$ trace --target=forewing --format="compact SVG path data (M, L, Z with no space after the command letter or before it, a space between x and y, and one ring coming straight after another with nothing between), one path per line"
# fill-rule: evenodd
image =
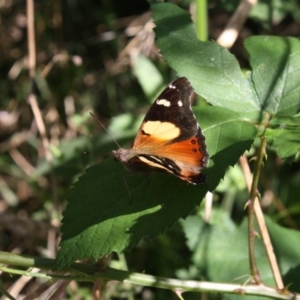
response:
M198 123L192 111L190 100L193 90L190 84L186 78L182 77L175 80L169 84L167 88L163 91L151 106L142 123L133 144L133 149L138 149L148 147L155 142L155 146L166 144L171 144L186 140L196 135L198 130Z

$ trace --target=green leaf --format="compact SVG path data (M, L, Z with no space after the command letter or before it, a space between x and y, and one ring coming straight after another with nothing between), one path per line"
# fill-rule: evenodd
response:
M235 57L224 48L213 42L202 42L197 39L195 28L188 13L174 5L170 3L151 3L154 21L156 25L155 31L157 39L157 44L168 64L182 76L188 77L196 92L214 105L230 109L239 112L258 112L260 108L259 102L251 81L244 76Z
M203 127L207 143L208 151L210 155L209 169L205 172L208 176L209 180L208 183L210 191L213 191L219 183L220 179L224 177L225 172L228 166L233 166L244 152L249 149L257 132L256 127L250 123L240 119L239 114L223 108L217 107L207 107L205 108L194 108L194 111L198 119L202 129Z
M163 78L161 74L154 64L151 61L151 60L144 56L140 55L141 56L137 56L134 62L134 73L138 80L144 92L147 96L150 99L154 98L155 94L157 97L157 93L158 89L162 86L163 82ZM149 80L149 74L151 74L151 80Z
M193 186L173 176L166 174L156 174L151 176L148 181L142 176L129 174L119 162L109 160L91 167L86 172L73 187L63 219L61 248L57 257L57 264L58 268L71 264L74 260L92 257L97 259L113 251L121 252L138 243L140 239L146 236L152 238L157 236L173 225L180 218L185 218L201 201L207 191L214 190L220 180L224 175L227 167L236 163L241 154L250 147L256 134L256 128L251 124L239 119L239 114L220 108L208 107L194 110L206 137L210 159L209 167L205 172L208 176L208 183L200 186Z
M190 216L182 223L187 239L187 243L190 249L193 253L193 263L198 267L201 274L205 274L205 280L210 280L216 282L232 282L245 284L250 277L250 273L248 249L248 235L247 220L245 219L241 225L237 226L233 223L228 215L221 211L213 211L211 224L206 224L201 216ZM274 223L273 221L266 217L266 221L274 249L284 281L286 286L292 283L290 287L291 291L296 292L300 292L300 277L299 273L300 263L300 254L298 246L300 238L300 233L294 230L284 228ZM255 249L257 264L261 278L265 284L275 286L274 280L264 248L263 241L257 238L255 242ZM243 299L244 296L226 295L226 299ZM251 297L251 299L260 299L257 297Z
M258 1L257 4L252 7L250 11L249 17L253 19L257 22L261 24L265 29L271 30L272 26L279 23L289 14L297 13L298 9L297 1L293 0L284 0L286 1L278 0L264 0L262 1Z
M298 113L300 109L300 42L298 38L282 37L261 36L259 37L253 37L249 38L245 41L245 45L250 55L250 61L252 69L252 77L259 99L261 108L266 111L272 114L290 115Z
M296 114L300 108L300 42L297 38L277 37L252 37L246 40L245 45L251 57L250 62L253 70L251 79L243 75L236 58L224 48L213 42L202 42L197 39L195 30L189 14L171 3L154 3L151 5L153 12L153 16L156 26L155 31L157 38L157 44L169 65L180 74L188 77L196 92L214 105L249 114L251 112L253 118L256 113L264 111L274 114Z
M278 261L285 286L289 285L289 290L295 292L300 293L300 253L298 245L299 245L300 235L299 231L291 229L285 228L276 224L268 218L266 218L268 228L275 254L278 260Z
M280 116L273 118L270 122L271 127L267 129L266 134L267 139L270 146L275 149L278 154L281 158L287 158L290 160L299 160L300 156L300 114L290 117L280 117Z

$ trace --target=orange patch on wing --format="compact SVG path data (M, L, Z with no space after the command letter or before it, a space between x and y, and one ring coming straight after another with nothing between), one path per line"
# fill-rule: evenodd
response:
M183 170L185 165L188 168L196 169L200 169L204 167L203 159L204 155L202 151L201 146L198 141L198 137L196 136L182 142L178 142L171 144L167 143L170 141L162 141L154 137L150 136L144 136L140 135L138 141L134 148L135 150L139 150L140 153L156 156L164 157L175 161L178 166Z
M176 161L176 162L180 161L181 163L191 167L198 167L203 166L203 162L202 162L204 155L202 152L201 146L198 142L197 136L182 142L171 144L161 148L157 149L156 153L152 155L156 155L166 157Z

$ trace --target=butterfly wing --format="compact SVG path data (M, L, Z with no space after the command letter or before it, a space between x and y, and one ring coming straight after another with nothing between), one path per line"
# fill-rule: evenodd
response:
M191 106L190 99L193 89L187 79L183 77L184 78L179 78L170 83L167 88L163 91L152 105L145 117L138 131L132 147L134 149L153 148L155 143L155 149L160 144L167 144L180 142L190 138L196 135L198 131L198 123L192 111Z
M150 108L143 121L130 150L120 149L114 152L115 157L122 162L129 171L140 173L147 173L159 170L168 172L190 183L195 184L205 183L206 179L205 175L200 171L207 166L209 157L206 149L205 138L193 113L191 107L190 99L193 89L187 79L183 77L177 79L169 84L167 88L163 91Z

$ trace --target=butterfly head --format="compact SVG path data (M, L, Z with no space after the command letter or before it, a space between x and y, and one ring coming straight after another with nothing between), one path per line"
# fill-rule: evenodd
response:
M134 156L135 155L130 152L132 152L131 150L127 150L122 148L117 149L119 150L114 150L112 151L116 159L124 164L126 164L126 163L130 158Z

